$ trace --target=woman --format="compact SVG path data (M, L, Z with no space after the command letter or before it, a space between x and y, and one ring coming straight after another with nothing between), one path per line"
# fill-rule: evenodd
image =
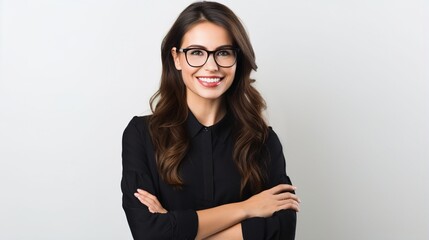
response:
M180 15L164 39L162 45L162 62L163 66L160 89L151 99L152 115L133 118L125 130L123 137L123 176L121 184L123 195L123 206L134 239L295 239L296 212L299 208L299 200L293 191L295 190L285 172L285 161L278 137L264 122L262 115L265 104L257 90L251 86L250 72L256 69L254 53L246 32L236 15L225 6L214 2L197 2L187 7Z

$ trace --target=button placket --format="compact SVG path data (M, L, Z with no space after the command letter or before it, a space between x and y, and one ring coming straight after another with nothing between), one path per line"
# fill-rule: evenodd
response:
M214 189L213 162L212 141L212 133L210 129L206 127L203 128L204 134L203 146L204 154L203 162L204 170L203 168L204 180L204 193L205 199L209 201L213 201L214 197Z

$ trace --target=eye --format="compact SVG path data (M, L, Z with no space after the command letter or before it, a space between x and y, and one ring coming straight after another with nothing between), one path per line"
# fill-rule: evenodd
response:
M227 49L223 49L225 50L219 50L216 52L216 56L223 57L227 57L233 55L233 50Z
M190 49L189 52L190 55L197 56L201 56L205 55L203 50L199 49Z

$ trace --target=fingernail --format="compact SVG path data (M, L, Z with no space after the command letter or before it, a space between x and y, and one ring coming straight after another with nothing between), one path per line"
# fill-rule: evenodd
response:
M139 194L138 193L134 193L134 196L138 198L139 196Z

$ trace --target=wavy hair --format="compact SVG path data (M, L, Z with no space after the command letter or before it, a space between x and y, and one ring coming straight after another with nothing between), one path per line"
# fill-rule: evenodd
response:
M180 188L184 183L179 173L180 165L189 148L190 142L186 130L186 120L188 116L188 108L186 98L186 89L181 74L175 67L171 52L172 48L181 46L183 36L192 27L199 23L207 21L222 27L227 30L233 40L233 44L240 49L237 59L235 78L230 88L224 93L224 97L227 109L233 115L234 121L233 133L234 141L233 159L241 177L240 191L248 190L255 193L261 191L266 178L266 162L268 158L265 142L268 135L268 127L263 118L262 112L266 107L265 101L257 90L250 84L254 82L250 77L251 71L257 69L254 51L244 27L236 15L228 8L220 3L204 1L191 4L180 14L163 40L161 48L162 66L161 82L159 89L150 99L150 105L153 113L149 121L149 129L154 146L159 174L166 183Z

